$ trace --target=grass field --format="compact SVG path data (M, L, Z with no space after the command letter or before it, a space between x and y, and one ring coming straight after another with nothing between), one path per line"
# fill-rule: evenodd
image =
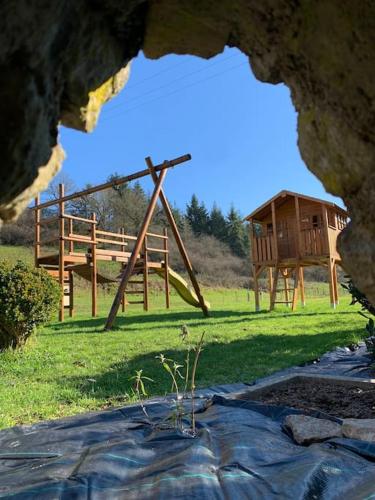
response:
M172 309L168 312L162 307L163 294L154 294L151 301L152 310L146 314L139 306L133 306L126 315L120 314L115 331L105 333L101 330L113 296L102 294L99 301L100 313L99 318L90 318L89 292L80 291L77 298L77 316L61 324L55 322L40 331L23 351L0 353L0 428L119 405L133 401L131 377L137 369L144 369L144 374L155 380L147 386L150 395L163 394L170 391L169 381L155 358L160 353L179 361L184 359L184 347L179 336L181 325L186 324L190 331L192 341L196 341L202 332L206 331L206 341L198 372L198 385L202 387L213 384L249 381L283 368L312 360L333 347L358 341L364 328L364 320L357 313L356 307L349 307L349 296L343 296L340 306L334 311L329 307L328 298L312 298L304 308L292 313L283 306L272 312L253 313L253 297L243 290L207 290L205 295L212 305L211 318L203 318L200 311L189 307L176 296L172 295ZM267 308L267 301L264 297L263 308Z

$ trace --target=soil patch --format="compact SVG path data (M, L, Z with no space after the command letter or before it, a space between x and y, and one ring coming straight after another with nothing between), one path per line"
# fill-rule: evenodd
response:
M257 400L270 405L286 406L304 410L316 410L327 413L338 418L375 418L375 387L366 388L353 386L349 387L320 380L318 384L310 381L296 381L288 383L280 387L271 388L263 392L259 395L254 395L250 393L244 393L239 397L242 399Z

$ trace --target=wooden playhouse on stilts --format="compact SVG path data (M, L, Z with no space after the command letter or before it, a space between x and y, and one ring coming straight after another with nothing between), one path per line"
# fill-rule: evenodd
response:
M305 302L304 277L304 267L311 266L322 266L327 268L331 307L338 305L337 266L342 262L336 244L339 233L347 226L348 214L344 209L331 202L284 190L269 200L245 218L250 224L251 256L252 260L256 311L260 309L259 277L267 269L270 299L270 310L273 310L276 304L284 304L296 309L299 293L303 306Z

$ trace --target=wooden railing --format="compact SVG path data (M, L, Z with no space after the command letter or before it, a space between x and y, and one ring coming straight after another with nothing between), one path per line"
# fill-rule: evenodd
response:
M99 247L117 246L119 252L125 252L129 242L133 242L137 240L136 236L126 234L123 228L116 232L97 229L98 222L93 213L92 218L85 218L63 213L57 216L45 218L40 218L40 211L37 212L38 217L36 223L38 230L36 233L35 245L37 258L40 256L40 250L42 246L49 246L60 241L69 242L69 253L74 252L74 244L76 243ZM168 238L167 233L161 234L149 232L145 234L152 239L158 239L163 241L163 248L148 247L145 249L149 252L168 254L168 248L167 242ZM48 238L42 238L40 228L44 226L50 226L56 224L56 229L59 234ZM82 234L82 226L81 233L74 232L73 225L74 222L88 225L87 234ZM68 224L67 231L64 230L65 226L60 223L61 220L66 220Z
M301 245L301 256L320 256L325 254L329 252L326 242L326 237L323 228L317 227L316 228L306 229L301 231L301 239L300 237Z
M300 251L301 257L316 256L321 256L329 253L328 244L326 240L327 236L322 228L317 227L301 231L300 243L301 247ZM267 235L252 237L252 247L253 263L261 263L276 261L276 252L274 246L274 241L273 234L271 233ZM293 239L289 241L286 240L278 241L278 251L277 253L281 259L292 258L298 258L296 243L298 242Z
M276 258L276 253L274 248L273 233L265 236L253 237L252 242L253 240L253 262L263 262L272 261Z

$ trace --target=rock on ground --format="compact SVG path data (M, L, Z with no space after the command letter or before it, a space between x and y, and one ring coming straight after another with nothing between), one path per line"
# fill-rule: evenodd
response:
M306 445L323 441L335 437L340 437L342 434L340 424L324 419L316 418L304 415L288 415L285 419L284 424L292 433L294 440L299 444Z
M375 442L375 419L343 419L342 431L343 435L348 438L356 439L371 442Z

